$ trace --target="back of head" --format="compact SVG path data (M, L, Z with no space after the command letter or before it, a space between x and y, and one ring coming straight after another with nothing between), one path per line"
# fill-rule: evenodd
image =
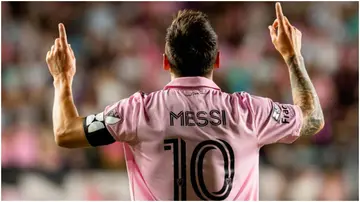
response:
M184 10L178 12L169 28L168 26L166 37L165 53L167 57L173 72L178 76L184 77L187 76L204 76L208 74L212 71L217 56L218 48L217 35L211 26L207 16L203 12L188 10Z

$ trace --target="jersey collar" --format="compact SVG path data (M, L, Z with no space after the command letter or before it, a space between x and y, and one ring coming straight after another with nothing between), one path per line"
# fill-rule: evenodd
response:
M166 89L175 88L190 88L203 87L212 88L216 90L220 90L220 88L211 80L204 77L179 77L181 78L177 78L168 83L164 88L166 91Z

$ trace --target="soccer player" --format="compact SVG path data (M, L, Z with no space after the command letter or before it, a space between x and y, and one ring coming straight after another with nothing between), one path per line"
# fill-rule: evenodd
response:
M124 143L131 196L132 200L258 200L258 189L259 149L264 145L275 143L293 143L299 136L314 135L323 128L324 120L318 97L305 68L304 60L301 54L301 32L294 27L282 13L281 5L277 3L275 7L277 17L269 29L272 42L287 64L290 76L293 100L294 104L281 104L266 98L251 95L245 92L229 94L222 91L212 80L214 69L219 68L219 54L217 36L204 13L187 10L179 12L167 30L165 50L163 61L164 69L170 71L171 81L161 90L147 95L140 92L106 107L104 111L84 118L79 115L74 104L71 87L76 68L74 53L68 43L64 25L59 23L59 36L48 53L46 59L50 72L54 79L55 95L53 111L53 125L56 143L61 147L74 148L107 145L119 140Z

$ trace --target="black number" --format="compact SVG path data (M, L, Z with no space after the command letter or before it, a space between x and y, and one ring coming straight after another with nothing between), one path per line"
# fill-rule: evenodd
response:
M168 139L163 141L165 145L164 148L166 150L171 150L171 146L169 144L173 144L173 151L174 171L174 201L182 200L186 200L186 153L185 155L186 149L185 142L181 139L180 145L181 149L180 150L181 156L180 154L181 162L180 161L181 169L181 177L179 177L179 154L178 139ZM180 194L181 198L180 200L179 196Z
M223 200L227 198L231 191L233 179L235 174L234 171L235 164L234 159L234 153L230 145L226 141L218 139L218 141L210 140L204 141L198 144L195 148L193 152L191 157L190 168L190 174L191 184L196 194L200 199L205 200ZM164 140L164 150L171 150L171 146L168 144L172 144L173 155L174 165L174 200L186 200L186 144L184 140L180 139L167 139L168 140ZM224 182L222 188L218 191L210 193L206 187L203 175L203 163L206 153L213 149L218 149L222 154L224 161ZM180 167L179 164L179 141L180 140Z

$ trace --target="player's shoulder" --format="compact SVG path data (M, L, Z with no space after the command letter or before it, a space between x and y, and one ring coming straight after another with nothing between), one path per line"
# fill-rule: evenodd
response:
M257 95L251 94L247 92L243 91L239 92L236 92L232 94L232 95L237 97L243 101L247 101L260 100L269 100L269 98Z
M263 106L267 106L271 104L272 102L273 101L269 98L251 94L247 92L242 91L240 92L236 92L231 95L234 96L237 101L236 103L240 105L241 108L253 109L256 108Z
M146 93L142 91L138 91L136 92L128 97L129 98L123 99L125 100L139 102L143 100L148 99L152 97L153 97L154 93L155 92L150 93Z
M145 98L147 97L147 94L141 91L137 91L128 97L117 101L112 107L116 107L115 106L119 107L124 106L129 106L127 105L134 106L143 103Z
M163 90L158 90L160 91L155 91L148 93L146 93L142 91L138 91L136 92L126 99L128 103L129 102L136 103L140 103L144 105L148 105L146 104L153 102L159 95L163 93Z
M129 97L122 100L119 101L136 102L147 102L151 100L157 98L155 97L161 96L167 93L167 90L157 90L159 91L155 91L148 93L146 93L142 91L138 91L131 95Z
M239 91L241 92L235 92L231 94L231 96L236 97L239 101L244 102L248 102L252 100L254 96L255 98L258 97L258 96L251 95L250 93L243 91Z

